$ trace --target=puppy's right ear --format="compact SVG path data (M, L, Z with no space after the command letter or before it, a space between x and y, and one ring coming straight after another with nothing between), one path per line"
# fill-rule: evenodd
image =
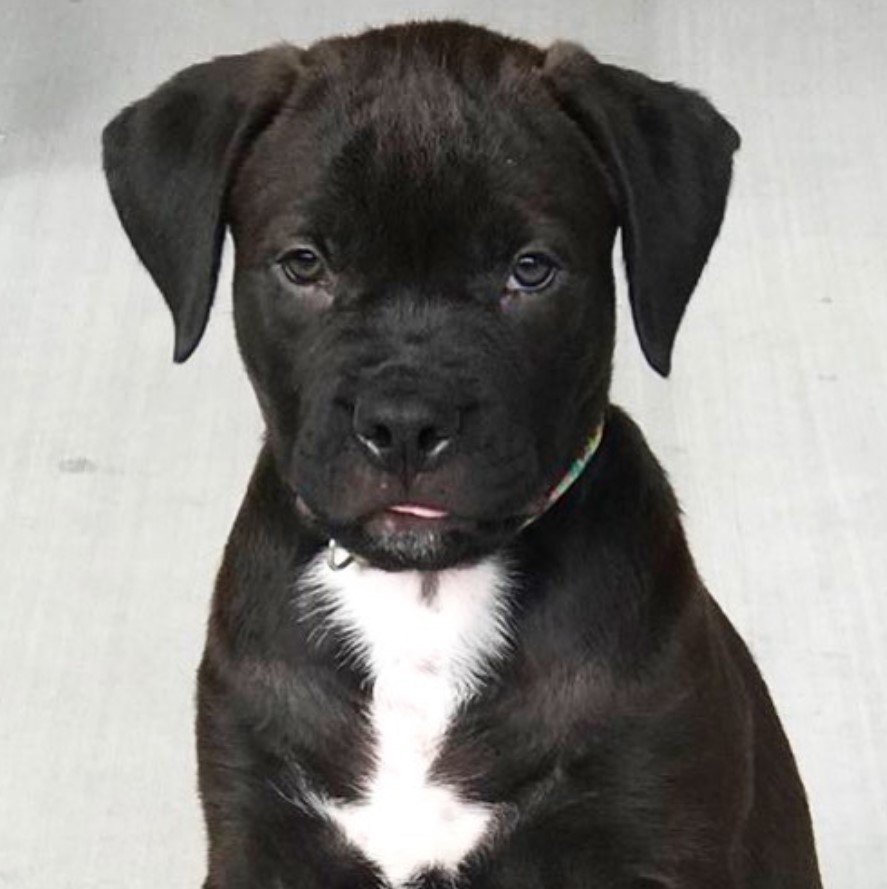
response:
M215 289L225 229L224 206L229 183L248 145L273 117L292 88L299 68L299 49L283 46L242 55L223 57L184 70L147 97L127 107L108 124L103 133L103 163L113 201L127 235L172 312L175 326L174 361L183 363L195 349L205 329Z

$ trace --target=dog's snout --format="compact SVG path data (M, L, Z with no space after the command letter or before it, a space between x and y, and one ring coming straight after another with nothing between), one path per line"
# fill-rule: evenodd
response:
M353 416L353 431L364 452L374 463L387 470L411 476L423 470L433 468L449 451L460 430L460 413L457 408L436 402L420 395L393 391L367 393L356 401Z

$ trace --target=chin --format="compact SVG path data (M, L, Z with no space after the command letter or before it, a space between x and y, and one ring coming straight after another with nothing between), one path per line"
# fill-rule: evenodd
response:
M491 554L509 541L522 524L519 517L494 520L470 520L451 517L431 519L391 514L386 510L363 520L351 522L327 521L314 514L311 521L316 530L355 557L377 568L388 571L438 571L472 564Z

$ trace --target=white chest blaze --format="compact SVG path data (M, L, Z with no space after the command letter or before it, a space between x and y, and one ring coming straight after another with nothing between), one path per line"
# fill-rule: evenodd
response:
M472 567L438 572L433 580L417 572L386 572L353 563L337 572L319 558L311 570L309 608L345 640L346 655L359 658L372 675L373 687L370 717L375 735L375 769L368 778L361 801L345 804L326 802L322 810L366 857L375 862L395 887L424 867L435 866L453 871L490 828L493 814L489 807L461 799L453 789L430 780L429 773L455 711L479 690L488 672L507 649L507 576L499 561L489 560Z

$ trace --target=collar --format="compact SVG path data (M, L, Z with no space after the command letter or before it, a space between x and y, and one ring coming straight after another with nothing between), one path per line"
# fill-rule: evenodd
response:
M600 446L603 437L604 427L603 421L587 439L582 451L573 461L559 481L548 493L537 510L526 518L518 529L518 534L540 519L572 486L588 466ZM327 563L332 570L341 570L359 559L343 547L335 539L329 539L327 551Z
M585 470L599 448L603 437L604 427L603 421L587 439L584 447L580 454L570 465L560 480L550 491L542 503L541 507L525 519L519 530L520 532L538 520L566 493Z

